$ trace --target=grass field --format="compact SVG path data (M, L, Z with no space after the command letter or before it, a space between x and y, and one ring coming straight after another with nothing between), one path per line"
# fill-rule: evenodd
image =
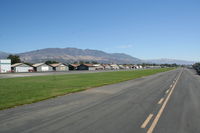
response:
M36 102L39 101L57 96L62 95L69 93L80 91L90 88L95 87L116 83L128 80L139 78L143 76L146 76L170 70L174 68L163 68L161 69L142 70L134 71L126 71L104 72L99 73L77 74L55 75L48 76L28 77L19 78L5 79L0 79L0 109L3 109L13 107L19 105Z

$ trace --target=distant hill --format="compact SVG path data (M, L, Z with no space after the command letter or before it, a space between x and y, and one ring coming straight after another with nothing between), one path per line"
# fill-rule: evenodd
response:
M48 60L52 60L65 63L72 63L76 61L96 61L100 63L109 63L128 64L135 64L146 63L165 64L174 64L172 63L180 64L184 64L188 65L196 63L192 61L177 60L175 59L161 59L145 60L141 60L139 59L123 53L107 53L103 51L97 50L86 49L70 48L45 48L47 49L43 49L31 51L23 53L19 53L16 55L19 55L22 61L27 62L33 63L44 62ZM7 57L9 54L10 53L2 52L0 50L0 58L7 58Z
M0 51L0 58L3 59L7 58L9 54L10 53L7 53Z
M107 53L102 51L96 50L87 49L83 50L84 49L70 48L48 48L44 49L36 50L33 51L22 53L17 54L20 55L22 61L34 63L39 62L43 62L49 60L53 60L66 63L71 63L75 61L96 61L100 63L113 63L126 64L141 63L141 60L137 58L135 58L129 55L121 53Z
M181 65L190 65L196 63L193 61L187 61L183 60L171 59L155 59L151 60L144 60L142 61L148 63L163 64L174 64L175 63Z

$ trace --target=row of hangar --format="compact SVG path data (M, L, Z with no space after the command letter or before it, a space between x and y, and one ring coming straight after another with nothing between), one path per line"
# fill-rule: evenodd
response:
M23 63L18 63L11 65L11 72L40 72L61 71L78 70L105 70L122 69L131 69L131 67L130 66L126 66L114 64L82 64L69 64L69 65L62 63L51 64L39 63L31 65L30 65Z
M14 72L39 72L54 71L68 71L69 69L67 65L61 63L48 65L48 64L43 63L39 63L31 65L23 63L18 63L11 65L11 71Z

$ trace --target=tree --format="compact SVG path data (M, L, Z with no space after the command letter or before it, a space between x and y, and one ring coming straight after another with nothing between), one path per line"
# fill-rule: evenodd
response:
M90 64L90 62L89 61L85 61L85 64Z
M81 60L80 59L79 64L84 64L86 62Z
M92 64L100 64L96 61L91 61Z
M200 63L195 63L193 66L193 67L200 75Z
M16 55L14 55L10 54L7 58L7 59L11 59L11 64L20 63L21 63L20 56Z
M79 64L78 61L75 61L71 64Z
M59 62L55 61L53 61L49 60L44 63L49 65L50 64L54 64Z

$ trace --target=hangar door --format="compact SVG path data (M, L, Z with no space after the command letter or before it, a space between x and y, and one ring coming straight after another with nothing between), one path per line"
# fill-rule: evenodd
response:
M16 72L28 72L30 68L31 67L16 67Z
M41 69L43 71L49 71L49 67L47 66L42 66Z

